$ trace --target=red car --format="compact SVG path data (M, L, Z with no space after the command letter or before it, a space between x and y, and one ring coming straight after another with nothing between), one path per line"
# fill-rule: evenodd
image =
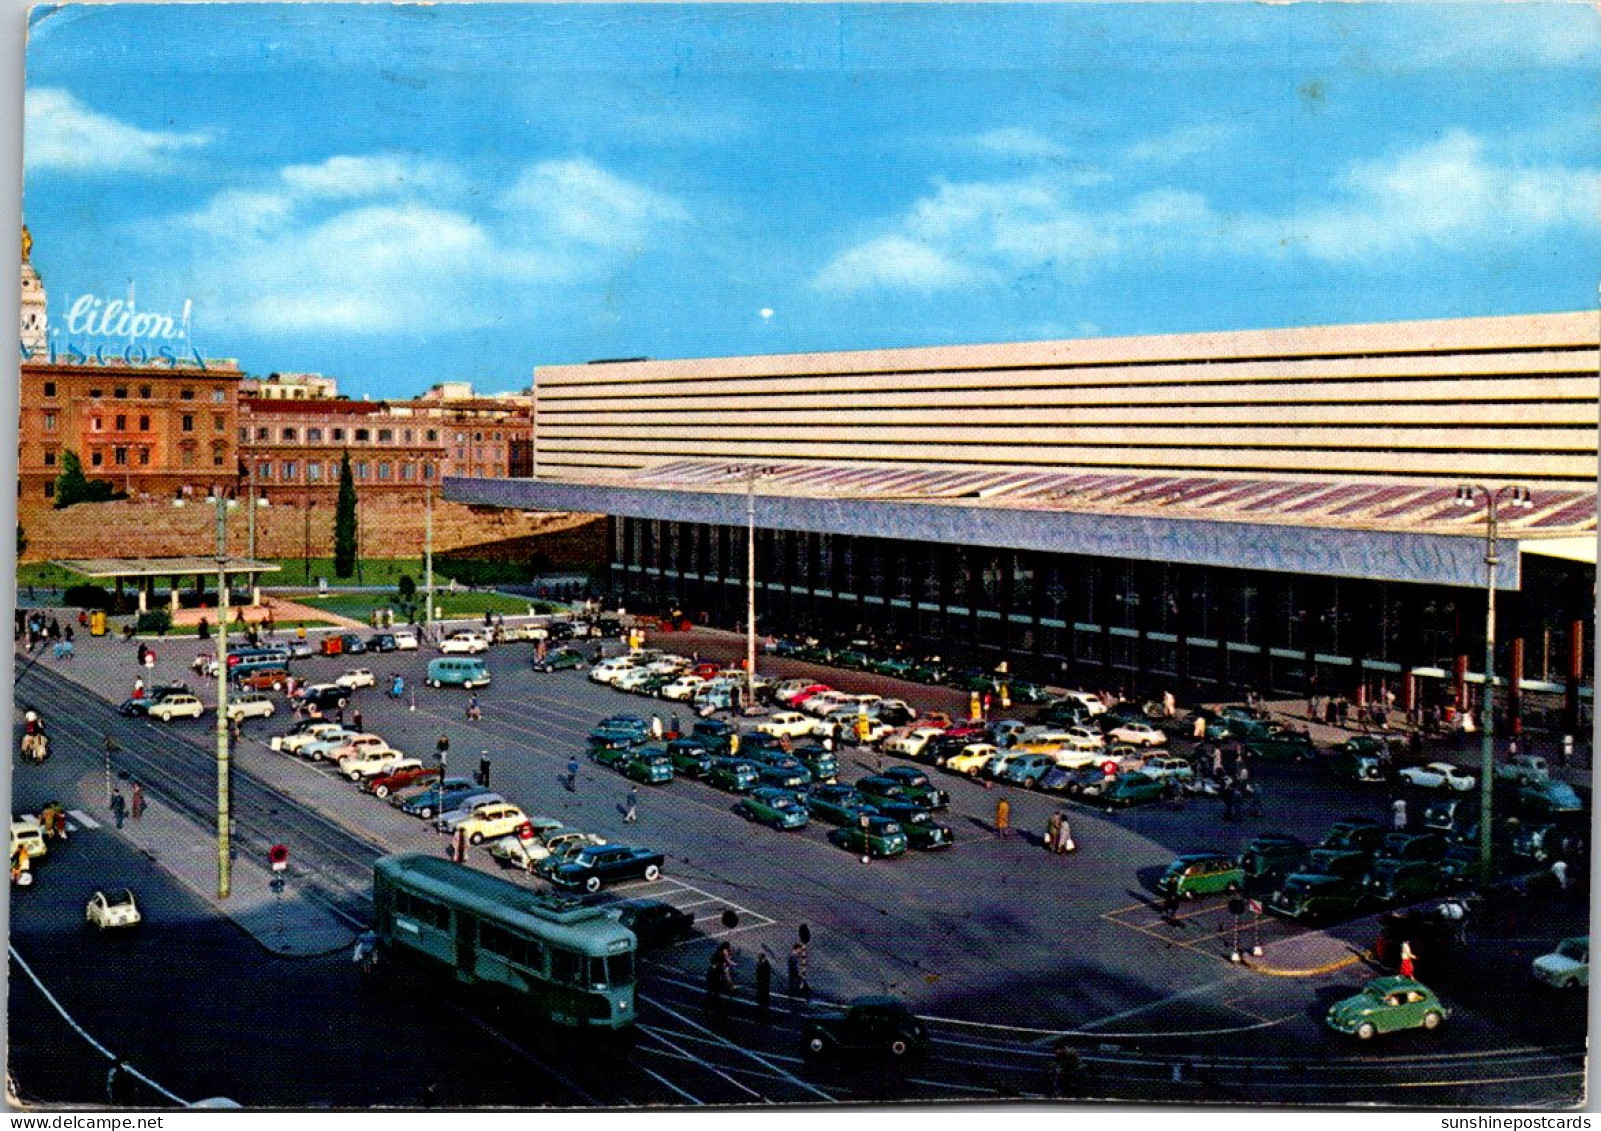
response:
M688 674L692 674L703 679L712 679L720 672L721 666L714 662L704 661L693 665L688 670Z
M289 676L287 669L275 668L271 669L260 669L244 673L235 679L235 683L238 687L258 691L270 690L279 691L283 689Z
M380 798L386 798L392 792L439 777L442 769L435 767L421 767L375 777L364 782L361 787L365 791L370 792Z
M798 692L785 698L784 701L787 706L796 707L810 697L820 694L831 689L828 685L819 683L810 685Z

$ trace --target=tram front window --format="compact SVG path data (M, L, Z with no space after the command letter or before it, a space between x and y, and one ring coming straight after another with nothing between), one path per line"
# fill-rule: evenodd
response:
M596 988L611 986L624 986L632 983L634 979L633 964L633 955L628 953L606 957L592 957L588 959L589 983Z

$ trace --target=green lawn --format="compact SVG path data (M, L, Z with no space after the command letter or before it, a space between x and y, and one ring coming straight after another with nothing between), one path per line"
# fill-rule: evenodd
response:
M486 612L525 616L530 604L543 608L544 603L483 591L450 593L435 591L435 605L443 610L445 618L480 617ZM394 593L351 593L331 592L326 596L320 596L314 591L304 592L283 592L283 596L314 608L325 609L336 614L369 623L372 612L380 608L396 609Z
M311 558L308 572L306 560L301 558L264 559L282 567L278 572L264 576L264 583L270 585L315 585L319 578L326 578L331 588L346 585L384 586L393 588L403 574L410 576L421 590L425 573L421 559L402 559L370 558L361 560L359 575L344 579L336 578L332 558ZM436 561L435 574L435 587L449 584L449 578L442 574Z

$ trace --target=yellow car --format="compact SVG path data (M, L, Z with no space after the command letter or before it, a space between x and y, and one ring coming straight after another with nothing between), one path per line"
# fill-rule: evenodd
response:
M475 845L511 834L528 821L526 814L517 806L504 803L494 803L480 807L458 825L458 829L465 833L470 843Z
M967 746L959 753L948 760L944 768L948 771L974 777L978 776L1000 751L993 745L980 743Z

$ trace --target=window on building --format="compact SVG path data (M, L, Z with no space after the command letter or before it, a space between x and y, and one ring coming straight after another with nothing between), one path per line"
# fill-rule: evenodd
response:
M103 465L103 452L99 450L94 450L91 454L91 465L95 467L99 467Z
M365 480L368 478L368 470L369 466L366 461L358 461L355 465L355 478Z
M430 464L423 464L422 477L424 481L431 481L434 476L434 467Z
M114 449L114 463L118 466L126 466L128 462L128 448L124 446L119 446Z
M184 414L181 418L181 430L184 432L194 432L194 416L191 414Z
M142 433L150 430L150 417L147 415L141 415L139 418L139 429Z
M282 476L283 480L291 482L298 478L298 465L297 461L285 461L282 466L283 475Z
M239 430L239 440L241 444L249 442L249 429L245 427L241 427Z
M256 468L257 477L264 479L270 477L271 463L267 461L258 461Z
M402 440L406 443L411 443L413 439L413 432L409 428L402 431Z
M180 452L180 465L183 467L193 467L195 460L195 450L191 447L183 447Z
M187 401L191 401L195 399L195 390L192 388L183 388L180 392L180 399Z
M44 398L54 398L57 394L57 387L56 383L52 381L44 382L43 391Z
M288 427L281 430L281 439L286 442L294 442L297 438L297 430L292 427Z
M55 491L55 485L54 481L47 481L44 485L44 496L47 498L53 498Z
M214 431L221 432L226 431L226 418L224 414L213 414L214 427Z
M214 403L226 403L226 391L221 388L212 389L212 396L211 398Z
M386 461L382 461L377 464L377 473L379 481L386 481L390 479L392 475L392 465Z
M151 398L153 394L153 386L146 384L139 386L138 393L139 397L145 399Z
M414 467L410 464L403 464L400 468L400 479L404 482L408 482L412 480L414 476Z
M43 415L43 427L46 432L54 432L57 428L57 414L54 412L45 412Z
M308 428L306 432L306 440L309 442L320 442L323 438L322 428Z
M113 397L119 399L127 399L128 395L128 386L118 386L114 388Z
M103 430L103 419L98 416L93 416L90 420L91 431L97 433Z
M367 442L370 438L370 431L365 428L359 428L354 431L354 440L358 442Z
M256 439L259 441L266 441L269 437L269 429L265 427L258 427L256 430Z
M474 442L482 442L483 438L483 432L474 432L473 436Z
M56 466L57 458L57 453L53 450L46 450L43 454L43 462L45 466L51 467Z
M426 431L425 437L428 442L436 442L438 438L438 430L430 429Z
M343 440L345 436L344 429L340 428L332 428L332 440L336 442Z
M212 457L213 466L220 467L225 465L226 459L226 447L219 444L212 447Z
M455 436L455 441L459 444L465 443L466 434L462 432L457 432Z
M150 463L150 457L151 453L149 448L139 448L139 464L142 466L148 466Z
M127 426L127 416L123 414L118 414L115 418L115 430L120 432L126 430Z
M497 442L502 440L502 432L497 431L493 433L493 440L497 441Z
M377 438L379 442L392 442L393 438L393 429L379 429Z
M307 469L307 477L309 482L319 482L322 478L322 464L318 461L309 461Z
M456 459L459 461L465 461L465 450L462 446L455 449Z
M103 390L98 388L90 389L90 398L99 398L103 396Z

